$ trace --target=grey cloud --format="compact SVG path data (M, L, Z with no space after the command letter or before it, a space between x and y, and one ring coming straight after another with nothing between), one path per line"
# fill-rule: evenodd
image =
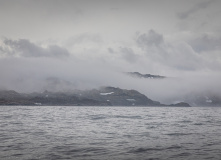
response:
M51 45L46 48L44 48L33 43L28 40L24 39L15 40L5 39L3 43L8 47L12 49L10 50L4 50L5 53L9 55L19 55L25 57L66 57L70 55L70 53L64 48L62 48L56 45Z
M167 51L166 51L168 47L164 40L163 35L153 30L149 30L148 33L138 34L137 39L135 40L138 47L139 47L144 51L144 55L145 55L154 60L159 61L166 60L164 59L168 57L168 55Z
M217 37L211 36L207 34L205 34L201 36L190 41L189 43L195 51L200 53L201 52L206 51L210 51L214 50L221 49L221 45L220 47L221 41L221 37Z
M67 49L60 47L56 45L51 45L47 48L47 52L49 56L64 57L71 55L70 54Z
M162 35L157 33L153 30L149 30L149 31L146 35L146 33L139 35L138 36L136 40L136 42L139 46L143 47L148 46L153 46L153 45L157 46L163 43L164 41L163 37Z
M94 43L101 43L103 41L101 37L102 36L100 36L96 34L93 34L86 33L78 35L72 37L67 40L67 42L66 42L68 46L70 46L81 43L93 42Z
M184 42L179 42L178 44L174 45L173 44L171 49L167 49L166 52L167 52L169 56L168 60L168 64L175 68L176 68L181 71L183 70L190 71L194 71L198 69L200 69L206 66L204 66L207 62L204 61L202 57L195 52L194 51L191 46Z
M0 46L0 54L3 54L4 50L3 47Z
M189 15L193 14L202 9L204 9L210 5L210 4L214 2L213 0L209 0L211 1L207 1L198 3L189 9L189 10L182 12L177 13L178 18L183 19L185 19L189 17Z
M138 47L142 48L143 55L145 55L147 59L155 64L162 66L169 67L172 69L183 71L193 71L200 70L203 68L210 68L212 69L215 64L211 64L209 60L198 54L197 53L191 45L186 42L181 42L171 43L167 41L164 41L163 37L164 36L152 30L147 33L142 34L137 38L136 42ZM209 44L208 48L215 44L213 42L211 45ZM199 44L203 46L203 43ZM203 42L207 43L207 41ZM218 42L215 43L218 44Z
M120 51L122 54L123 59L124 59L129 62L131 63L135 63L138 59L138 57L131 48L123 47L122 48L121 46Z
M115 51L111 48L109 48L107 49L109 53L113 54Z

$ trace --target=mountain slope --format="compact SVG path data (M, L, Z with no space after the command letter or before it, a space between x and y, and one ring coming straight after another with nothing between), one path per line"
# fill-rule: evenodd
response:
M56 105L65 106L183 106L189 106L188 104L184 103L170 105L166 105L159 103L161 102L154 101L150 99L144 95L135 90L131 90L123 89L112 87L102 87L98 89L87 90L81 91L83 90L78 90L71 92L51 92L45 91L41 93L36 93L24 94L18 93L14 91L0 91L0 105L41 105L58 106Z

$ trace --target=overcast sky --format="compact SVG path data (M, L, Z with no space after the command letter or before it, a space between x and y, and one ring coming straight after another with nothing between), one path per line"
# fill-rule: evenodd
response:
M162 93L162 89L155 89L167 85L166 91L175 86L185 86L185 88L194 88L198 83L198 88L204 87L221 89L219 81L221 74L221 0L108 0L36 0L0 0L0 69L1 79L0 88L5 89L14 89L20 91L30 91L49 87L49 82L62 81L62 84L70 84L74 88L82 87L84 88L105 85L113 85L130 89L137 89L146 93L155 98ZM154 82L143 82L138 86L139 82L124 76L120 73L129 71L137 71L143 73L147 73L185 79L191 79L188 77L194 77L192 81L182 83L179 81L175 83L166 81ZM171 94L181 90L183 91L183 87L175 87Z

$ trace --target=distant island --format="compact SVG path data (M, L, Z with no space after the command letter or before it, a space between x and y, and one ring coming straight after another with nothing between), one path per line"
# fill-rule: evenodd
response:
M123 89L112 87L102 87L98 89L86 90L76 90L72 92L53 92L45 91L41 93L35 93L37 92L27 94L23 93L19 93L12 90L4 90L0 91L0 105L26 105L31 106L35 105L40 106L97 106L166 106L189 107L191 106L187 103L182 102L180 103L168 105L162 104L160 102L151 100L143 94L142 94L135 90L131 90Z
M142 78L155 79L162 79L167 77L164 76L157 75L147 74L142 74L138 72L125 72L126 74L132 77L138 78Z

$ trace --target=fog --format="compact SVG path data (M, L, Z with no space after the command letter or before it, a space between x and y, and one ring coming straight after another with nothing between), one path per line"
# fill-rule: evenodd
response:
M104 1L100 2L96 1L71 1L67 0L61 1L29 1L21 0L20 2L11 0L13 1L0 1L0 19L1 23L0 36L0 89L9 90L13 90L24 93L49 91L72 91L78 89L82 90L96 88L103 86L108 86L119 87L125 89L135 89L152 99L165 103L172 103L178 101L183 101L185 96L194 93L212 92L220 95L221 85L220 81L221 75L221 42L220 5L221 1L211 0L200 0L188 1L176 0L154 1L150 0L128 1ZM143 79L131 77L125 74L125 72L139 72L143 74L149 74L165 76L168 78L162 79Z
M78 89L82 90L98 88L102 86L108 86L119 87L123 89L134 89L146 95L147 97L160 102L169 104L179 101L183 101L185 96L194 92L200 93L210 91L217 94L221 94L220 90L221 86L220 80L221 76L219 71L210 69L198 70L182 70L182 72L178 69L171 69L168 75L163 74L168 67L165 66L163 71L156 69L155 74L166 76L164 79L149 79L132 77L124 73L129 72L138 71L144 74L149 73L154 74L154 69L150 67L148 70L149 65L154 65L155 61L150 64L143 63L146 56L144 54L143 58L132 61L132 62L123 56L121 56L116 59L103 58L111 54L107 49L106 55L94 58L87 58L80 56L65 55L67 56L62 58L57 58L57 54L53 57L49 56L25 56L21 54L20 56L11 55L0 59L0 71L1 75L0 79L1 83L0 88L6 90L13 90L24 93L37 92L42 92L46 90L54 92L62 91L64 92ZM128 51L121 48L119 50L123 55ZM148 72L143 72L145 70Z

